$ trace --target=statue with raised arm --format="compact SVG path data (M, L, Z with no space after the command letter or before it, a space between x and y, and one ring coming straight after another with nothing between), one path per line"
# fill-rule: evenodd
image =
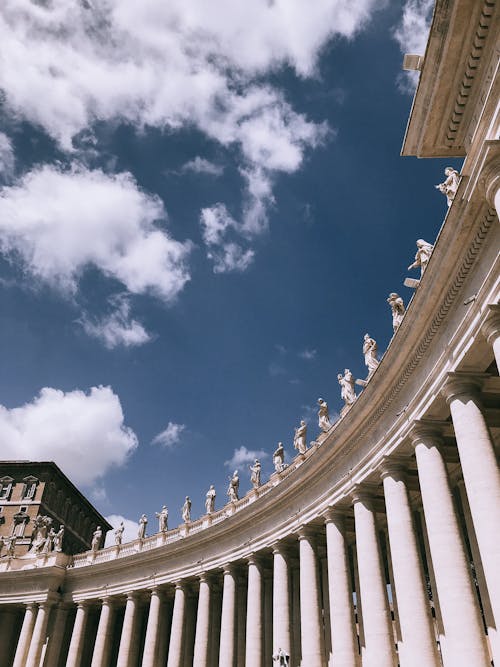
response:
M185 496L185 501L182 508L182 518L184 523L189 523L191 520L191 502L189 496Z
M121 546L123 539L123 534L125 529L123 520L119 526L114 532L115 547L116 546Z
M258 488L261 484L261 464L259 459L255 459L253 466L249 466L250 472L251 470L251 475L250 480L254 489Z
M138 534L138 538L143 540L146 536L146 531L148 520L145 514L142 514L139 520Z
M97 529L94 531L91 543L91 549L93 552L97 552L101 545L102 535L103 535L102 530L100 526L97 526Z
M351 406L354 402L356 400L356 396L354 387L355 381L353 375L349 369L345 369L343 375L338 373L338 381L340 385L341 389L341 398L344 400L345 406Z
M319 406L318 415L318 424L321 431L326 432L330 429L332 425L330 421L328 406L325 400L320 397L317 402Z
M363 348L363 352L365 364L368 369L368 377L370 377L379 365L379 362L377 358L377 351L378 349L376 341L367 333L364 335Z
M232 476L229 480L229 484L227 492L230 502L236 502L239 498L238 491L239 493L239 481L238 472L239 471L235 470Z
M212 514L215 510L215 505L216 493L214 485L210 485L210 487L206 494L205 507L207 514Z
M163 504L162 510L158 513L157 511L155 514L158 519L159 523L159 532L162 533L166 532L168 529L168 511L167 507Z
M273 462L276 472L282 472L285 466L284 463L284 458L285 454L283 444L282 442L279 442L277 448L273 454Z
M426 268L434 247L433 245L428 243L422 239L416 240L417 250L415 257L415 261L408 267L408 271L409 270L420 267L421 275L422 276Z
M393 328L394 332L396 332L400 325L403 319L405 312L405 308L403 300L397 293L390 293L387 302L391 308Z
M301 454L305 453L307 449L307 443L306 439L307 433L307 425L305 421L301 419L300 425L294 429L294 438L293 445L296 450Z
M449 208L452 203L456 193L459 185L460 177L459 173L454 168L450 167L446 167L444 171L446 178L444 182L434 186L447 197L447 202Z

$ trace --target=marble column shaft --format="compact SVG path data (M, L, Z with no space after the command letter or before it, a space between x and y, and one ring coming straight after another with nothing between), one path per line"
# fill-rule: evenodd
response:
M117 667L130 667L133 663L136 653L136 640L138 601L137 592L132 592L127 594L127 598L124 617L117 660Z
M263 594L262 566L256 558L251 557L248 562L248 577L247 610L246 637L245 667L261 667L263 643L262 620Z
M355 632L353 601L346 542L344 516L335 510L331 510L325 515L326 531L328 576L332 653L332 664L336 667L357 667L360 661Z
M452 374L448 383L444 389L450 408L466 491L492 608L497 628L500 628L500 541L498 534L500 523L500 473L498 468L494 446L481 408L477 385L471 381L461 378L459 374Z
M13 667L25 667L25 662L30 644L36 617L37 610L35 604L31 603L26 605L24 617L22 626L18 641L14 660Z
M384 571L382 567L373 500L369 494L360 490L353 495L357 557L360 591L362 604L363 624L365 647L363 658L363 667L389 667L396 664L394 651L392 627L389 611Z
M38 604L38 610L26 662L26 667L38 667L40 660L42 648L46 639L48 622L51 608L53 603L49 601Z
M157 663L157 657L159 641L160 615L162 604L161 595L157 588L153 588L150 593L150 602L142 661L142 667L155 667Z
M492 345L497 366L500 370L500 304L493 304L489 306L490 314L483 326L483 332L488 342Z
M187 592L183 583L178 583L175 589L174 604L169 647L167 667L182 667L186 609L186 600Z
M401 466L388 462L382 469L383 482L386 510L387 524L394 582L397 599L398 615L404 649L404 659L400 659L402 667L437 667L438 659L432 623L430 606L424 583L423 570L420 560L412 517L404 470Z
M68 608L64 605L61 602L55 611L55 618L53 627L49 638L48 647L45 658L44 667L58 667L59 662L68 614Z
M440 443L439 437L431 430L420 427L413 432L412 437L415 450L427 535L446 641L447 667L469 666L482 667L489 664L486 653L483 629L469 567L455 511L445 463L439 449Z
M291 641L291 621L290 616L291 608L290 585L290 575L289 566L286 549L280 544L275 544L273 550L273 646L272 648L273 652L281 648L290 654L292 650Z
M322 636L318 560L315 549L314 528L303 527L299 533L300 595L301 632L302 665L309 667L323 667L323 647Z
M235 655L235 628L236 582L235 573L232 566L226 566L224 570L222 606L219 658L219 667L233 667Z
M112 631L113 609L111 602L108 598L104 598L102 602L96 638L92 658L91 667L107 667L111 647Z
M88 615L88 605L84 602L78 603L69 649L65 667L80 667L83 649L85 635L85 631Z
M202 575L200 578L195 640L193 664L202 667L206 667L209 663L210 610L211 602L211 594L210 581L206 575Z

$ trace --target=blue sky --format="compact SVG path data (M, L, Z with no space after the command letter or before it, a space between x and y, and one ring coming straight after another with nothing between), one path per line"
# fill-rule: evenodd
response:
M38 2L7 0L1 17L0 96L0 291L2 298L0 401L0 430L4 458L54 459L106 516L122 516L135 522L144 511L155 528L154 513L167 503L172 527L178 524L185 494L193 500L193 518L202 514L205 493L212 482L218 493L216 508L225 503L226 479L238 461L243 492L249 488L248 460L260 452L265 478L271 470L271 454L280 439L291 457L293 429L303 417L309 422L308 441L317 436L316 399L323 395L333 415L342 408L336 374L348 366L358 378L366 375L361 349L364 332L370 332L383 352L393 334L386 295L397 290L407 303L412 292L401 285L414 256L418 237L433 243L446 212L446 200L433 186L443 180L444 162L399 157L411 102L412 80L401 72L402 51L423 53L431 3L323 0L316 2L217 2L210 12L204 2L171 2L169 7L129 1L75 5L63 0Z

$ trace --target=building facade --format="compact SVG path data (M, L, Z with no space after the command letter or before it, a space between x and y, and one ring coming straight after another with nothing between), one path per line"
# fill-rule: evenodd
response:
M460 179L429 261L403 319L381 361L353 405L308 450L245 497L195 521L142 540L76 555L54 554L35 567L18 558L2 559L0 566L0 640L2 667L192 667L272 667L281 649L293 667L484 667L500 663L500 478L496 459L500 442L500 266L499 9L494 0L437 0L426 52L406 62L422 70L403 147L403 155L465 157Z

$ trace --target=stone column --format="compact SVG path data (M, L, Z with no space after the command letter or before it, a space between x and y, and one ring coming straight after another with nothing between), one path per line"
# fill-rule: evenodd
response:
M245 661L246 647L246 639L247 589L247 581L244 577L240 576L237 579L236 602L236 647L235 651L236 663L238 665L244 665Z
M38 667L43 645L46 639L48 622L53 601L46 601L39 604L36 619L26 662L26 667Z
M199 580L199 592L196 627L193 664L202 667L206 667L209 663L209 642L210 620L211 590L209 577L205 574L201 574Z
M91 667L107 667L111 645L111 632L113 616L112 617L113 608L109 598L102 598L101 610L98 627L94 647L92 658Z
M119 648L117 662L117 667L131 667L136 653L136 644L137 640L136 636L138 601L138 595L135 591L127 594L127 598Z
M355 634L353 602L346 543L344 515L338 511L331 509L325 514L327 551L328 579L332 652L332 664L336 667L357 667L359 663L359 656Z
M318 561L315 548L315 530L304 525L299 532L300 587L301 640L302 652L302 665L309 667L322 667L323 661L320 597Z
M492 345L497 366L500 373L500 305L496 304L490 304L489 309L490 313L482 328L483 333L489 343Z
M439 432L422 424L416 424L410 433L415 450L428 541L446 641L446 655L448 663L445 667L454 667L458 665L472 665L479 667L489 665L485 646L484 635L475 594L472 584L469 567L455 511L445 463L441 454Z
M157 656L159 639L160 619L160 614L162 603L160 592L157 587L152 587L150 594L150 602L143 654L142 661L142 667L154 667L157 663Z
M56 611L54 623L49 639L48 646L44 663L44 667L57 667L61 651L64 636L68 613L68 608L60 602Z
M30 644L36 616L36 606L33 602L26 605L24 618L18 642L14 660L13 667L25 667L25 662Z
M490 598L496 627L500 627L500 541L498 534L500 523L500 476L493 443L480 405L479 391L481 383L468 374L451 373L443 391L450 408L465 486Z
M248 581L246 638L245 667L261 667L263 643L262 630L262 614L263 598L262 591L263 587L262 574L262 566L258 559L253 555L248 558Z
M483 172L484 185L486 193L486 199L496 210L498 218L500 219L500 161L498 157L491 159L486 165ZM498 140L497 143L496 141L498 151Z
M236 582L236 578L233 565L225 565L223 572L223 591L221 623L219 659L219 667L233 667L235 654L235 624Z
M86 601L80 601L77 606L77 610L75 619L69 648L65 667L80 667L81 657L82 659L83 646L88 615L88 606Z
M396 664L391 621L389 612L385 578L381 560L373 499L372 495L362 489L357 489L353 496L357 556L360 592L362 604L363 626L365 645L365 652L363 658L363 667L379 667L383 665L389 667Z
M397 597L398 615L404 649L404 658L401 662L402 667L437 667L438 663L437 649L431 622L431 611L424 583L423 570L419 557L416 536L414 529L404 470L401 464L388 461L382 466L382 473L386 510L387 524L394 582Z
M273 544L273 644L272 648L273 652L281 648L291 655L292 651L291 640L291 624L290 613L291 609L290 588L290 574L287 550L280 542Z
M171 629L170 642L168 656L167 667L182 667L183 655L184 633L186 602L186 598L187 594L184 582L178 582L175 588L175 592L173 614Z

